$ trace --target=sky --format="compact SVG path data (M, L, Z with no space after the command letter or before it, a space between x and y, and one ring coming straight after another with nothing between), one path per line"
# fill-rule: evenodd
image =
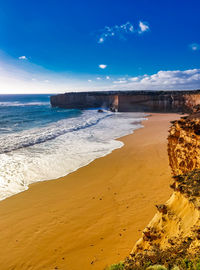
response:
M123 0L47 0L0 0L0 93L58 93L72 91L112 90L154 90L200 89L200 37L199 33L200 25L199 15L200 5L200 0Z

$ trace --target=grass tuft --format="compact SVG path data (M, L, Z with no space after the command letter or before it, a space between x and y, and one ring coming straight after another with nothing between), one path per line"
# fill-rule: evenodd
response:
M108 270L124 270L124 264L125 263L121 262L117 264L113 264L107 268L105 269Z
M154 265L149 267L148 266L147 270L166 270L168 269L161 265Z

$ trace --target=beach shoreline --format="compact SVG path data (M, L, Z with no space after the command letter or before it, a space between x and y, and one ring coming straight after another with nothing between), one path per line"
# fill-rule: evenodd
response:
M135 242L139 239L141 232L151 219L156 211L154 204L165 202L171 193L169 186L171 179L171 171L168 164L167 147L167 138L170 121L180 118L178 114L153 114L147 120L143 121L144 128L136 129L134 133L123 137L117 140L124 142L124 146L103 157L96 159L91 163L64 177L55 180L39 182L30 185L28 190L8 198L0 202L0 230L3 232L0 237L0 246L1 250L0 263L2 269L65 269L76 270L80 269L87 270L92 269L99 270L110 264L123 260L131 250Z

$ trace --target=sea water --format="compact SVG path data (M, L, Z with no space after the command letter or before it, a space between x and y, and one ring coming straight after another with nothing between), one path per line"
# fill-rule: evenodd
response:
M50 95L0 95L0 200L4 199L10 196L23 191L27 189L30 184L39 181L54 179L68 174L89 163L95 159L106 155L114 150L123 146L123 143L115 139L131 133L138 128L142 127L141 122L146 116L141 113L113 113L105 110L103 113L99 113L97 109L86 110L70 109L50 108Z

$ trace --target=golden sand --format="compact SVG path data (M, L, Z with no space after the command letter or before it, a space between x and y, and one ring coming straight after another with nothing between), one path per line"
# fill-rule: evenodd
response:
M42 182L31 185L29 190L6 199L0 203L0 270L10 269L25 270L50 270L54 269L69 270L102 270L107 265L123 260L131 250L143 230L152 218L156 211L154 204L159 203L164 203L169 197L171 193L169 186L171 173L168 163L167 148L167 132L170 125L169 121L180 118L178 114L155 114L142 124L146 127L136 131L131 135L119 139L124 142L125 146L112 152L107 156L96 160L88 165L65 177L55 180Z

